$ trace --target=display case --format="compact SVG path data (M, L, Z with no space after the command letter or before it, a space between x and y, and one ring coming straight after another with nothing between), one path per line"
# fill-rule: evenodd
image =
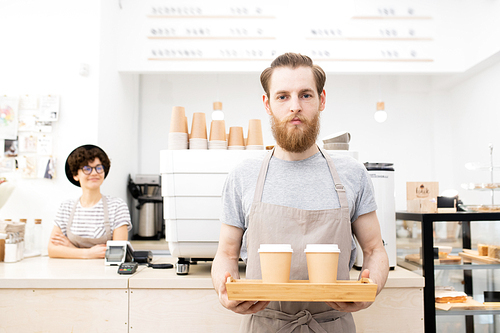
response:
M492 274L493 278L489 288L494 287L494 271L500 269L500 261L482 262L464 255L464 250L476 248L476 244L471 241L472 236L471 229L472 224L484 222L495 223L500 220L500 212L467 212L445 213L411 213L402 211L396 213L396 221L415 225L408 227L408 233L412 232L414 237L402 237L404 233L400 233L397 243L398 251L398 265L413 271L421 272L425 280L424 295L424 324L426 333L437 332L436 316L447 315L464 316L466 333L474 332L474 315L500 315L500 307L485 306L482 302L475 302L475 306L452 307L445 311L436 309L435 296L435 280L436 272L456 270L463 272L463 291L469 296L473 296L473 272L486 270ZM436 225L439 223L460 225L462 231L456 230L456 237L440 238L440 243L448 242L447 246L451 246L453 250L450 255L440 259L435 257L435 247L442 244L436 244ZM493 327L495 322L493 318Z

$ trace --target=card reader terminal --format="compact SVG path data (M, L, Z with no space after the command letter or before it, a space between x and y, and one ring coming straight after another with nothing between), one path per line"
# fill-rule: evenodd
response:
M123 263L119 266L118 271L119 274L132 274L136 272L138 265L138 263L134 262L127 262Z

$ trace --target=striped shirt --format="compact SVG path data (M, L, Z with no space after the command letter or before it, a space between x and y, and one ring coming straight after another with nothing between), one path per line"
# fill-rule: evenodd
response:
M87 238L98 238L105 235L103 202L102 204L102 199L92 207L86 208L82 207L79 198L71 227L71 232L76 235ZM108 204L108 214L111 231L111 234L117 228L126 225L129 232L132 228L128 206L122 199L109 196L105 196ZM67 226L75 201L70 199L62 202L56 215L55 223L67 237Z

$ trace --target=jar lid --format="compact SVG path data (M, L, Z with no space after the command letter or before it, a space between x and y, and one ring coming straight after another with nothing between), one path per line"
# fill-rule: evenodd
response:
M336 252L338 253L342 252L339 249L337 244L307 244L305 250L303 251L307 253L318 252L322 253L326 252L328 253L332 252Z
M291 244L261 244L259 249L258 250L259 253L264 252L293 252L292 247L291 249Z

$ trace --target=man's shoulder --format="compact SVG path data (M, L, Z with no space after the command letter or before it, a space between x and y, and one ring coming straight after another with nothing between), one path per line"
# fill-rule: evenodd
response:
M334 153L330 155L335 165L341 168L348 168L358 170L365 170L365 168L363 164L351 156L343 154Z
M235 166L231 171L230 174L231 174L236 177L247 176L259 171L263 161L266 154L261 154L263 155L254 156L247 158L244 159L237 164Z

